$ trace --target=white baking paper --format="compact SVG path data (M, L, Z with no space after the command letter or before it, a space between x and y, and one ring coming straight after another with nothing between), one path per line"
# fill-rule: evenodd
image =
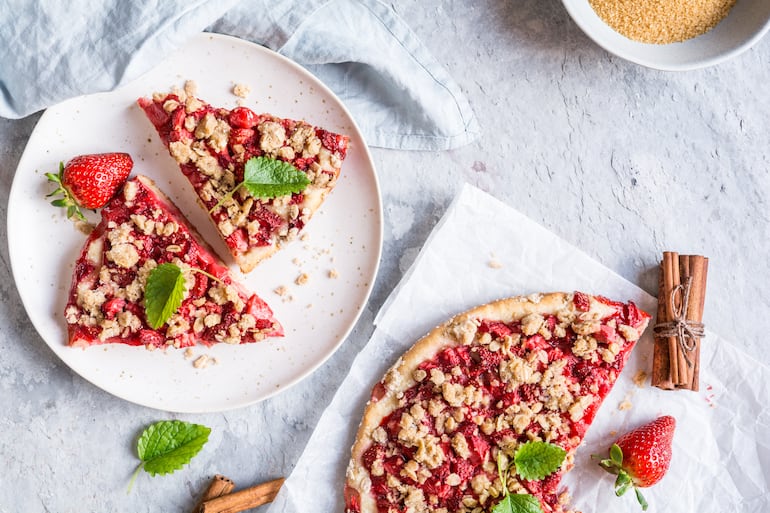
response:
M412 266L381 309L372 338L353 363L349 373L321 418L296 466L268 513L342 513L344 476L354 436L371 389L401 353L437 324L466 309L502 297L536 292L581 290L624 301L632 300L643 309L654 314L656 299L508 206L476 188L466 185L433 231ZM619 499L613 492L613 477L601 470L589 456L604 451L619 434L666 413L677 418L671 467L662 482L644 491L652 512L724 512L767 513L770 509L770 408L770 370L727 340L709 331L701 347L701 391L662 391L649 385L649 377L641 388L632 379L639 370L651 370L652 339L649 328L595 419L575 459L575 468L561 481L572 493L572 506L585 512L641 512L632 491Z

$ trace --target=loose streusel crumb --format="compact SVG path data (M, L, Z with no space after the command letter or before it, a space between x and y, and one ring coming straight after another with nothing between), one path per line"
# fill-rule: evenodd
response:
M90 235L95 227L96 226L91 223L80 220L75 220L75 226L77 230L85 235Z
M502 263L498 260L494 258L488 262L488 266L491 268L496 269L500 269L503 267Z
M628 399L624 399L618 406L618 410L625 411L629 410L631 409L633 405L632 404Z
M207 355L200 355L193 363L193 367L197 368L195 369L203 368L208 365L209 361L209 359Z
M232 93L236 96L241 98L245 98L250 94L251 90L249 86L245 84L238 83L233 86Z
M639 370L633 377L633 381L635 385L641 388L645 387L645 383L647 378L647 373L643 370Z
M308 274L303 272L296 278L295 283L298 285L303 285L307 283L309 279L309 278Z
M288 289L287 287L282 285L274 289L274 293L280 296L284 296L288 293Z
M335 269L331 269L328 273L329 278L334 279L338 278L339 276L339 274L337 270Z
M187 348L184 354L185 359L191 359L194 355L194 350L193 352L192 348Z
M184 92L185 92L187 96L195 96L197 93L197 83L193 80L187 80L184 85Z

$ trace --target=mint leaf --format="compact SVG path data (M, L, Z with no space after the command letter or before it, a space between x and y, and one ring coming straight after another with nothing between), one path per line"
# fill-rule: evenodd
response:
M541 508L540 501L530 494L508 494L492 508L491 513L543 513Z
M236 186L229 192L213 207L209 210L210 214L231 197L242 186L246 188L249 193L256 198L273 198L303 191L310 182L306 174L288 163L277 159L262 156L250 158L246 163L244 169L244 180Z
M528 480L541 480L559 469L566 456L566 451L560 447L550 443L529 441L525 443L518 448L514 455L514 464L518 475L522 478Z
M137 454L145 471L154 476L158 474L168 474L180 469L192 459L202 448L207 441L211 430L206 426L175 420L157 422L148 427L141 435L137 443Z
M149 273L145 288L145 311L148 322L153 329L157 329L170 319L182 303L186 289L184 277L180 268L172 263L165 263L159 265Z
M263 157L253 157L247 161L244 171L244 185L253 197L275 197L303 191L310 182L306 174L288 163L280 160Z
M129 484L129 491L139 471L143 469L152 476L172 473L190 462L193 457L198 454L207 441L211 430L205 426L177 420L167 420L154 423L144 430L137 441L137 454L141 462L134 473Z

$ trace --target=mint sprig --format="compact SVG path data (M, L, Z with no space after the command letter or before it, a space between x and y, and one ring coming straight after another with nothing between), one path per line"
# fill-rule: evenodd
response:
M514 462L517 474L525 480L541 480L559 469L566 456L566 451L562 448L550 443L535 441L530 441L520 446L514 454Z
M540 501L530 494L507 494L502 501L498 502L492 510L493 513L543 513L540 505Z
M145 311L148 322L153 329L158 329L175 313L183 301L186 290L185 278L180 267L172 263L165 263L159 265L150 272L147 279L145 289Z
M190 462L192 458L198 454L208 440L211 429L205 426L177 420L158 421L151 425L142 432L137 442L137 455L141 462L133 474L129 484L129 492L140 470L144 470L152 476L168 474L180 469Z
M272 158L261 156L250 158L246 163L244 169L244 180L238 184L218 201L209 211L210 214L235 194L242 186L255 198L273 198L303 191L310 182L306 174L287 162Z
M511 472L526 480L541 480L556 471L560 468L566 456L566 451L560 447L550 443L530 441L521 445L514 454L513 461L509 464L504 463L503 452L499 453L497 461L498 472L504 494L504 498L492 508L491 513L543 513L538 499L530 494L511 494L507 486L508 477Z
M186 290L186 282L181 268L173 263L164 263L159 265L150 272L147 278L145 288L145 312L148 324L154 329L158 329L167 322L182 304ZM220 279L203 270L192 267L189 270L203 274L220 283L224 283Z

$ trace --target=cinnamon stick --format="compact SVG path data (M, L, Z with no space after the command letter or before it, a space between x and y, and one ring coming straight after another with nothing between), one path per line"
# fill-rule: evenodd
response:
M664 389L687 389L695 391L699 390L700 346L703 329L702 321L705 298L708 258L698 255L679 255L675 252L664 252L660 267L659 290L656 333L654 345L653 358L652 385Z
M691 381L692 360L688 361L688 357L677 341L677 350L676 354L678 374L677 379L675 383L677 387L688 387ZM678 262L680 279L679 284L684 285L691 276L690 271L690 260L688 255L679 255ZM685 318L689 318L689 311L692 303L688 302L688 312L682 312ZM680 301L684 300L684 292L680 296ZM690 290L690 301L692 300L692 287Z
M234 489L235 485L233 481L226 477L219 474L217 474L212 479L208 487L204 492L199 502L193 510L193 513L198 513L201 511L202 505L205 501L230 493Z
M204 501L201 506L199 513L236 513L256 507L273 501L285 479L279 478L261 484Z
M699 255L689 255L688 259L690 274L692 278L692 283L686 316L688 321L701 323L703 319L703 312L705 301L705 295L707 276L708 259ZM695 348L691 353L692 368L687 383L687 388L694 391L699 391L699 373L700 349L701 341L700 337L695 337Z
M653 350L653 363L651 377L651 384L656 387L668 390L675 388L671 380L669 358L669 351L668 340L663 337L655 336ZM666 304L663 299L664 289L664 281L663 262L660 263L659 270L659 296L657 312L657 322L660 323L666 322Z
M666 322L670 322L675 315L670 297L675 287L679 285L679 275L678 254L675 252L664 252L663 257L664 285L663 298L666 308ZM676 337L668 337L667 341L669 349L669 356L670 378L675 386L680 382L680 372L676 355L678 354L678 345Z

